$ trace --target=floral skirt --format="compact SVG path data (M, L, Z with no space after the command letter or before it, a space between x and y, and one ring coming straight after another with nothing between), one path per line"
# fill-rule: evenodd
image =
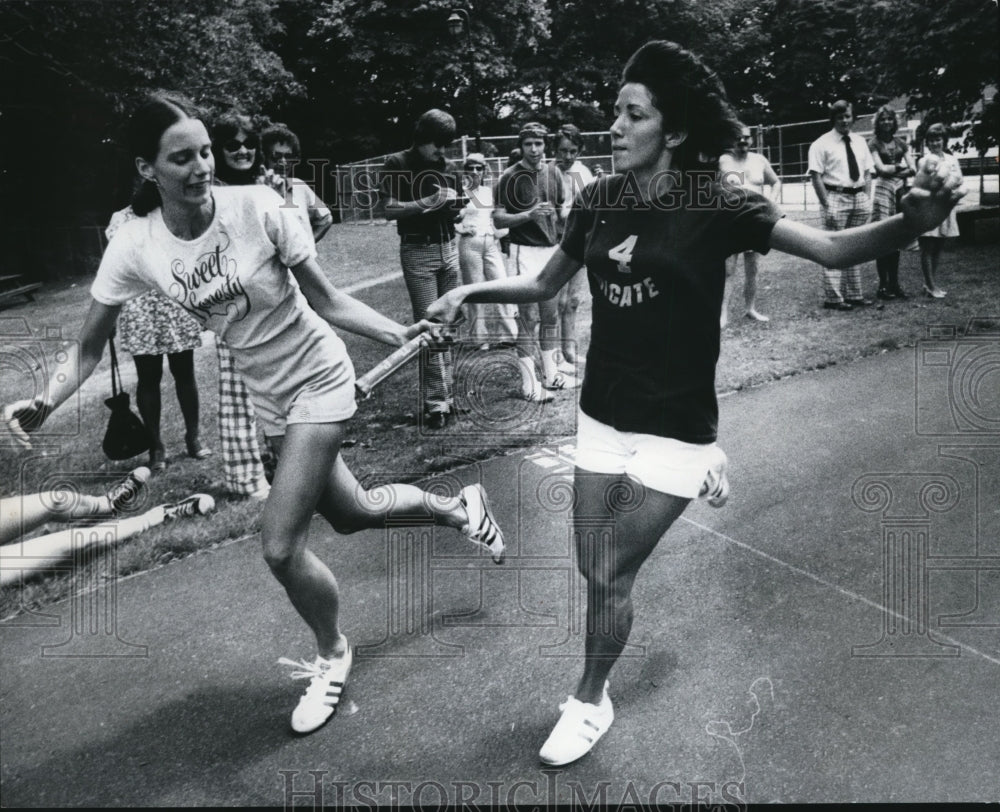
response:
M124 304L118 317L118 334L121 347L134 355L152 355L171 354L194 349L202 345L202 326L178 305L158 292L149 292Z

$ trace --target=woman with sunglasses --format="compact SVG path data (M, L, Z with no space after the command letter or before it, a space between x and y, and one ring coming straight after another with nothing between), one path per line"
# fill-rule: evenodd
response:
M564 765L586 755L615 719L606 681L630 634L633 621L632 588L639 569L692 499L701 496L720 508L728 495L726 456L716 443L718 416L714 374L720 347L720 318L727 257L750 249L765 253L772 248L831 267L843 267L874 258L908 242L944 218L961 195L953 191L961 181L930 166L903 202L903 214L881 222L831 233L785 219L773 202L752 190L720 186L717 159L738 137L741 127L720 80L699 58L672 42L652 41L640 48L626 63L610 129L617 174L600 178L574 205L562 242L540 274L460 287L444 295L428 309L428 317L452 322L465 302L529 302L550 298L584 265L587 270L593 298L592 332L580 401L573 503L577 564L587 583L584 672L538 757L548 765ZM608 524L594 525L593 516L608 516Z
M245 385L235 366L232 354L223 340L217 336L215 344L219 366L219 427L220 445L224 466L224 482L230 492L259 500L267 498L269 487L258 439L258 428L251 400ZM221 185L249 185L257 183L263 176L264 163L258 135L249 117L235 111L228 111L217 118L212 129L212 150L215 160L215 182Z
M506 278L505 263L499 240L507 231L495 228L492 219L494 200L492 187L484 182L487 166L485 156L480 153L468 153L463 164L463 186L468 202L460 212L455 229L459 236L459 257L463 283L468 284L481 281ZM514 343L517 333L516 318L511 305L497 304L470 305L470 339L481 350L490 350L490 343Z
M359 484L339 453L349 418L355 413L354 372L344 344L333 326L396 347L425 331L440 338L427 320L406 328L332 286L316 260L315 245L304 224L273 190L259 186L213 186L214 161L209 134L192 105L181 97L160 95L148 99L129 119L129 144L142 184L132 205L137 217L123 224L105 252L91 290L93 298L80 335L44 389L46 397L4 406L0 431L23 448L31 448L29 434L81 386L97 365L122 303L152 288L176 300L204 326L225 338L253 397L258 417L280 454L271 491L263 511L261 537L266 563L314 634L318 651L314 661L298 663L293 677L309 676L310 683L292 715L292 729L299 734L315 731L335 713L353 656L339 625L339 586L328 566L307 548L308 529L317 510L338 533L346 534L420 517L458 530L500 564L505 553L502 534L494 522L481 485L468 485L456 497L427 492L409 484L389 484L367 490Z

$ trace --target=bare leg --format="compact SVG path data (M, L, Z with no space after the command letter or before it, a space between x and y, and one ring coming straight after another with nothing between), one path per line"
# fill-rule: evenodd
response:
M152 509L139 516L126 518L88 527L63 530L0 549L0 586L5 586L58 565L72 558L74 553L82 549L111 547L152 527L163 523L165 514L162 506Z
M755 305L758 286L757 282L758 276L758 261L756 252L745 252L744 256L745 278L744 296L746 316L756 321L765 322L769 321L769 317L761 314L756 309Z
M726 271L720 320L720 327L725 328L728 323L728 314L731 296L732 286L732 278L736 270L738 259L738 254L727 258L725 264Z
M941 249L941 240L933 237L919 237L919 243L921 250L921 265L925 282L925 290L931 294L936 292L945 293L937 287L935 282Z
M620 475L597 474L575 469L577 500L574 512L574 532L577 550L577 565L587 582L587 624L584 671L574 696L583 703L600 703L607 676L626 644L633 623L632 588L638 571L663 535L684 510L690 500L644 488L635 481ZM613 534L609 543L602 528L595 528L592 514L603 505L615 502L614 493L629 494L622 510L613 511Z
M428 514L436 524L462 528L469 518L458 497L438 497L411 485L386 485L368 491L360 487L339 454L344 431L343 423L290 425L285 436L274 442L280 453L272 489L264 510L262 533L265 559L296 609L316 636L318 652L324 658L340 657L347 645L339 630L339 590L336 579L328 567L306 547L309 525L314 511L318 510L337 532L346 533L382 526L388 518Z
M60 490L29 494L19 497L10 497L0 500L0 544L5 544L49 521L68 522L111 513L111 506L107 496L94 496L70 490Z

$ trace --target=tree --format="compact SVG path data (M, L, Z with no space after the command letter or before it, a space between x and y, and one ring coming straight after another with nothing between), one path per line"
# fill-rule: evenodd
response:
M885 96L908 96L907 109L914 113L933 109L944 123L954 123L973 120L983 108L987 88L1000 85L1000 61L996 47L1000 14L995 0L954 0L944 3L933 0L878 0L860 7L858 17L864 46L869 55L864 64L876 79L873 86Z
M182 91L214 111L235 104L253 112L266 109L280 97L301 92L301 87L267 44L281 32L271 13L277 0L203 1L98 0L7 2L0 3L0 58L6 79L0 87L3 152L0 167L5 188L17 190L17 194L5 195L3 209L4 238L15 254L11 264L45 277L89 269L100 250L94 230L80 232L76 225L104 225L110 212L126 203L134 169L119 145L119 127L130 104L152 89Z
M512 0L504 4L465 2L471 18L477 99L470 98L472 84L464 37L455 41L448 33L446 22L456 2L437 0L416 3L403 0L310 0L280 4L278 16L288 32L279 52L287 56L294 52L299 75L307 89L309 100L287 104L281 112L315 150L339 162L391 151L408 145L414 119L426 110L435 107L451 110L466 133L472 131L472 103L476 102L484 133L496 131L498 97L515 76L512 54L535 48L548 37L549 14L545 0Z

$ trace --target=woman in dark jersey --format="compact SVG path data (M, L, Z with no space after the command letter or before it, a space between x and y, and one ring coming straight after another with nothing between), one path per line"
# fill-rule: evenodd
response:
M610 132L617 173L597 180L578 195L559 250L537 278L522 277L458 287L430 307L427 317L453 321L464 302L530 302L551 297L584 264L593 296L593 322L578 424L574 511L577 564L588 583L584 671L574 694L562 706L562 717L540 751L540 760L549 765L567 764L588 752L614 720L606 679L629 637L633 616L631 590L639 568L693 497L701 496L720 507L727 497L726 457L715 443L718 409L714 390L726 257L749 250L766 253L771 247L833 268L873 259L905 244L947 215L961 194L953 192L960 179L928 170L904 201L902 215L854 229L830 233L784 219L772 203L754 191L719 186L714 168L720 154L733 144L741 128L718 77L695 56L671 42L653 41L640 48L626 64ZM608 514L611 527L593 528L593 514Z

